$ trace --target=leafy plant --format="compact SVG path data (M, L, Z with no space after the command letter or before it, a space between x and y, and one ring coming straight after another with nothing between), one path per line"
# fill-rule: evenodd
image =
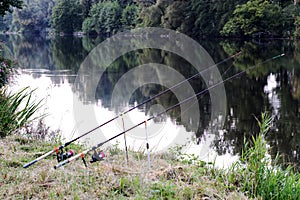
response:
M157 183L153 184L151 188L153 196L151 199L158 199L156 198L165 199L175 199L176 195L176 185L169 181L166 181L166 183Z
M6 88L0 89L0 137L4 137L10 134L17 129L23 126L28 122L37 118L31 118L41 105L41 101L37 102L31 101L34 90L30 92L28 86L17 93L13 94L9 93Z

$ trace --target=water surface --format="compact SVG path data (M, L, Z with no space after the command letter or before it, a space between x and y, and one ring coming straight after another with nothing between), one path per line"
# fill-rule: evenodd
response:
M171 142L176 138L177 144L183 146L184 151L198 155L204 160L212 160L217 156L218 165L226 165L237 158L243 147L244 137L249 138L258 132L258 128L255 116L259 118L262 111L269 111L274 119L271 130L266 137L271 150L271 156L274 158L278 152L284 155L287 161L299 163L300 127L299 113L300 87L300 64L299 43L295 41L272 40L274 41L199 41L217 64L242 49L242 54L237 58L221 64L218 68L224 79L259 63L264 63L246 72L246 74L225 83L227 102L227 116L219 116L225 119L225 123L222 129L214 130L214 123L210 121L211 105L209 93L200 96L198 104L200 116L192 117L188 123L182 122L181 117L182 110L176 108L148 124L149 143L152 151L160 151L175 145ZM197 72L187 61L172 53L159 50L147 49L131 52L118 58L109 68L104 71L97 88L95 96L89 85L82 89L74 84L80 65L91 50L103 40L99 38L81 38L67 37L49 38L10 36L1 36L1 40L6 42L5 54L18 60L19 66L19 75L15 78L13 88L17 89L29 86L37 89L36 93L37 99L44 99L45 105L41 111L49 114L45 119L46 124L54 130L60 129L63 137L67 140L71 139L85 132L110 119L167 88L157 84L144 85L133 92L130 99L118 98L117 104L112 104L112 93L116 85L123 75L138 66L146 63L159 61L173 68L186 78L190 77ZM171 92L129 113L125 118L125 129L146 119L179 102L175 94ZM81 140L89 145L96 144L123 131L122 119L121 118L96 131ZM142 125L127 134L127 141L130 147L137 150L145 150L145 141L146 128ZM199 92L207 87L199 77L189 82L194 91ZM284 57L265 63L266 59L285 53ZM190 127L193 123L200 123L197 131ZM135 79L142 79L144 74L135 74ZM122 136L118 140L120 147L124 146ZM74 113L74 103L77 111ZM95 111L92 115L89 110ZM198 122L192 121L199 118Z

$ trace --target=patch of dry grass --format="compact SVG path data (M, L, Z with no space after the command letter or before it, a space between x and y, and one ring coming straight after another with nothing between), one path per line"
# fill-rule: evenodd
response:
M123 152L114 147L109 148L105 150L106 156L105 160L92 164L88 163L87 169L80 160L76 161L56 170L52 167L57 163L54 156L43 160L26 169L22 168L23 164L37 157L53 148L53 144L35 140L31 140L17 136L11 136L0 140L0 199L204 199L247 199L244 195L238 192L238 189L228 183L225 175L221 172L206 166L188 165L178 161L168 154L160 154L152 155L151 160L151 171L147 172L147 160L145 156L138 152L129 152L129 161L127 164ZM73 146L77 152L83 147L77 146Z

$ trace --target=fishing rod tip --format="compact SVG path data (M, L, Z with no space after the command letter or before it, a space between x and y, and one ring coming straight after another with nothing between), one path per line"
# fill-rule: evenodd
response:
M230 57L232 58L236 57L242 53L242 51L241 51L239 52L238 52L235 54Z

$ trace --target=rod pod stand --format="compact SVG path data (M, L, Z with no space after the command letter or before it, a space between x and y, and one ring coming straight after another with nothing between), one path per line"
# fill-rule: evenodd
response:
M85 160L85 154L82 153L80 156L85 166L86 168L87 166L87 164Z
M149 172L151 168L150 159L150 150L148 138L148 134L147 123L147 118L144 123L145 123L145 127L146 137L146 147L147 151L148 165L148 170Z
M125 149L125 153L127 165L129 161L127 160L129 160L128 155L128 150L126 137L126 133L124 133L124 137ZM126 132L124 120L124 114L123 113L121 114L122 120L123 131Z

